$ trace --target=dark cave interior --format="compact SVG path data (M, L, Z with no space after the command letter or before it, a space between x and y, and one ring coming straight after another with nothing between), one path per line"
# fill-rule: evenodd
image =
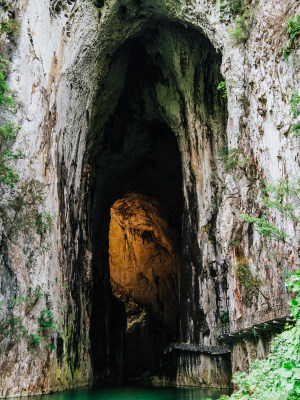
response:
M171 341L183 335L179 330L179 314L185 311L184 295L179 297L179 282L183 269L182 262L187 263L190 256L184 253L183 236L195 241L194 235L184 223L185 213L193 209L190 204L184 206L182 167L182 157L178 140L178 132L181 128L188 135L185 96L192 96L195 110L204 124L209 125L214 115L224 115L224 107L215 86L221 76L219 70L221 59L207 39L199 32L187 29L179 25L159 22L151 25L138 36L126 41L115 52L111 59L105 81L99 89L99 95L92 120L87 154L91 171L89 189L90 207L89 214L91 238L93 250L93 284L91 324L91 338L94 379L97 384L120 384L127 378L141 374L146 371L161 373L159 365L163 348ZM130 265L132 258L142 268L141 258L146 247L152 247L144 258L164 257L165 275L154 274L155 268L148 263L147 270L152 272L151 278L141 269L134 275L140 277L136 282L130 273L117 282L115 272L122 267L112 269L113 265L120 264L120 249L127 240L127 247L124 257ZM169 55L177 52L169 47L165 38L169 36L174 40L181 37L189 53L179 49L179 58L175 60ZM132 295L133 285L142 287L145 276L149 280L143 291L151 290L152 300L140 299L136 292ZM182 122L177 132L167 116L168 106L179 114ZM133 344L139 341L141 345L133 359L136 369L128 360L133 354ZM120 210L125 208L128 217L119 216L119 222L112 227L113 221ZM191 69L193 74L193 88L184 85ZM165 93L166 105L161 104L159 93ZM140 225L133 222L134 216L143 220ZM139 255L129 255L130 245ZM173 293L169 300L167 294L172 289ZM143 360L140 355L147 346ZM112 261L112 247L114 251L115 261ZM159 345L153 350L158 337ZM131 340L127 335L131 328ZM128 239L129 232L131 236L131 245ZM129 302L134 303L129 311ZM190 284L185 277L184 284ZM134 319L142 322L136 325ZM144 218L138 210L143 210ZM148 289L152 285L155 289Z

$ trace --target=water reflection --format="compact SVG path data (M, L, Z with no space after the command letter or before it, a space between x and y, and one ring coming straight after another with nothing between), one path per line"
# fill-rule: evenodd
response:
M202 400L208 397L214 400L219 399L222 394L229 394L229 391L223 390L223 391L211 389L187 388L157 388L123 387L121 388L86 389L80 389L54 393L54 394L32 397L28 397L25 399L36 400ZM23 396L20 400L25 400Z

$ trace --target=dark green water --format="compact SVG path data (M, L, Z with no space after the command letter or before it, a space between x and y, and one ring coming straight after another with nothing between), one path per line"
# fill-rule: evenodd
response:
M223 391L210 389L186 388L173 388L124 387L120 388L87 389L79 389L60 392L48 395L30 397L31 400L202 400L208 397L213 400L217 400L221 394L230 394L226 391Z

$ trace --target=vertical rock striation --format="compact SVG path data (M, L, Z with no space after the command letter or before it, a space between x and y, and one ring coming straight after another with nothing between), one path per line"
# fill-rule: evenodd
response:
M284 32L285 20L299 11L297 2L290 0L252 1L250 7L253 11L253 22L247 40L236 45L227 32L235 26L229 16L220 19L219 5L210 0L143 0L139 1L45 0L21 2L4 0L0 2L2 19L15 18L21 22L20 35L13 46L7 34L1 40L1 51L11 59L9 83L17 104L14 120L23 127L15 146L23 151L25 157L16 162L20 178L15 190L28 194L29 181L35 182L35 194L41 187L45 197L37 205L39 212L47 211L54 221L51 232L41 236L30 221L11 231L16 212L13 208L5 219L1 211L0 231L0 281L1 321L18 321L18 326L0 337L0 397L42 393L95 383L120 383L122 379L122 339L125 315L121 304L112 296L109 271L108 240L111 206L128 192L138 192L155 199L168 210L181 252L180 273L180 334L182 342L209 345L216 345L216 327L223 313L229 313L230 322L249 316L278 299L287 299L282 270L291 270L298 261L297 254L285 245L279 246L280 255L269 261L270 251L279 250L237 217L243 212L259 215L260 182L299 176L299 143L288 133L292 123L288 104L290 90L299 90L299 49L295 51L295 62L285 63L278 52L287 40ZM185 367L186 357L179 359L178 385L191 378L201 384L216 386L215 377L225 367L217 357L197 354ZM251 359L268 351L248 340L234 343L232 362L234 370L247 368ZM237 278L236 267L245 258L249 269L263 281L260 292L253 295L245 292ZM52 312L57 330L41 332L39 318L44 309ZM238 150L236 168L226 169L222 155L225 147ZM274 213L277 225L295 236L296 227ZM36 347L31 345L30 334L43 334L44 342ZM14 198L15 192L1 186L3 202ZM216 88L221 81L227 81L227 100ZM225 387L229 380L225 378L216 384ZM111 317L120 314L118 327Z

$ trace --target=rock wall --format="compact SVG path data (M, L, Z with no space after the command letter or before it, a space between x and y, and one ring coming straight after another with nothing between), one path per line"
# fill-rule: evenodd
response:
M238 45L233 42L228 32L235 25L228 15L221 21L219 3L207 0L116 1L68 0L13 1L5 0L0 3L2 17L7 19L14 15L21 23L20 35L13 46L8 37L2 35L1 48L11 59L9 83L18 105L13 119L23 127L15 146L23 151L25 157L17 162L20 181L17 191L31 180L41 182L45 198L39 209L48 211L54 219L52 231L44 237L37 233L35 228L20 228L12 238L9 226L1 219L1 248L0 300L5 302L3 318L18 318L27 333L22 336L22 329L1 339L0 368L0 393L1 397L41 393L98 382L102 383L119 381L118 333L114 335L110 315L115 307L122 316L122 310L112 299L109 281L108 256L109 211L112 204L127 191L136 188L146 194L161 193L160 201L169 204L177 228L181 213L178 171L172 184L172 166L182 167L183 214L180 283L181 341L189 343L216 344L215 332L221 313L228 310L231 321L250 315L265 305L267 295L270 305L278 298L286 299L282 271L295 268L298 261L297 254L286 246L279 246L280 255L269 261L270 252L279 248L265 240L237 217L242 211L259 215L260 181L299 176L299 143L288 133L292 123L289 111L289 91L299 89L299 49L295 53L294 62L284 62L278 52L287 40L284 29L287 18L300 12L296 0L252 1L250 7L254 12L248 39ZM47 340L56 346L55 350L41 346L38 352L30 347L27 335L40 329L38 318L42 310L51 310L60 333L51 331ZM264 283L256 297L243 294L235 274L237 262L244 258ZM159 142L160 135L151 141L151 132L167 131L172 131L179 147L181 163L168 166L168 151L164 156L157 148L172 148L172 141ZM236 343L233 353L233 369L245 369L251 356L248 345ZM230 149L237 148L241 166L226 172L219 153L227 144ZM274 221L293 236L296 228L274 212ZM35 296L13 307L7 307L7 301L15 296L30 296L30 287ZM227 100L215 89L221 80L227 81ZM145 157L160 166L154 183L152 163L142 164ZM215 371L215 360L205 356L205 369ZM4 187L2 198L9 200L15 194ZM150 179L149 184L141 182L143 176ZM7 220L14 221L13 209ZM157 156L151 159L151 148Z
M179 386L193 386L200 387L223 388L228 388L231 377L231 369L229 360L224 357L218 356L214 356L212 361L212 356L200 354L187 353L183 353L178 357L177 364L176 384Z

